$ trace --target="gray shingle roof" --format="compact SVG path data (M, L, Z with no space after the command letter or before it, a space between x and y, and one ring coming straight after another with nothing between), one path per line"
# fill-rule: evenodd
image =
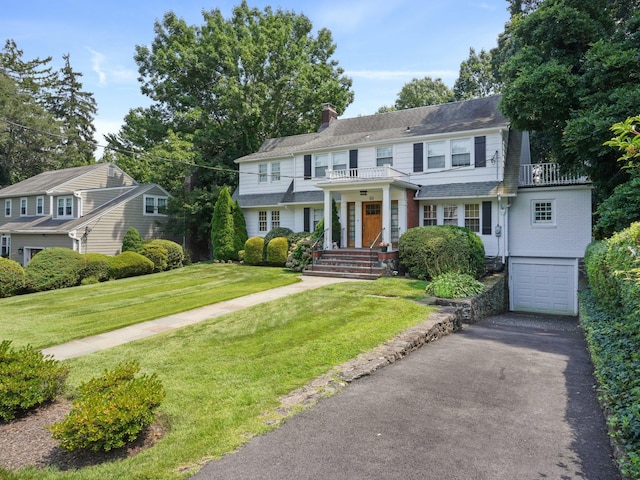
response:
M500 95L483 98L359 117L333 120L329 126L320 132L265 140L259 151L236 160L237 163L254 160L285 157L294 154L332 148L356 146L368 143L408 139L434 134L456 132L495 127L507 127L510 122L498 109Z
M0 198L43 193L87 173L99 168L104 168L104 163L97 163L91 165L44 172L12 185L6 187L0 190Z

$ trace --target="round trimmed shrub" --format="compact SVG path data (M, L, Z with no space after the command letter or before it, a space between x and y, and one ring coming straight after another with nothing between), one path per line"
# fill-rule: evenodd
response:
M163 271L167 269L168 252L166 248L158 244L151 243L143 244L143 247L140 253L147 258L152 261L154 265L153 272L155 273Z
M467 229L454 226L429 226L410 229L399 238L399 258L402 265L406 268L409 275L415 278L430 280L444 273L457 273L468 274L475 278L480 276L484 270L484 247L472 237L477 235Z
M185 256L182 246L175 242L169 240L161 239L155 239L148 243L155 245L159 245L167 250L167 263L166 270L182 268Z
M130 227L126 232L123 239L122 248L122 252L131 251L139 253L142 249L144 243L142 238L138 231L135 227Z
M248 239L245 243L245 247L244 262L249 265L263 265L264 237L253 237Z
M267 254L266 258L269 265L274 266L285 266L287 259L288 249L289 245L288 241L286 237L276 237L271 240L267 246Z
M154 268L154 263L144 256L138 253L130 251L127 251L113 257L109 257L110 267L110 278L117 279L148 274L152 273Z
M0 298L7 297L13 295L24 287L25 277L25 272L23 267L17 262L6 258L0 257Z
M76 286L80 283L81 277L81 272L84 266L84 263L82 255L70 249L55 247L42 250L33 257L25 269L25 286L28 291L32 292L36 292L69 287Z
M109 256L99 253L87 253L82 255L83 261L83 267L80 274L81 279L81 283L93 283L90 281L84 281L88 279L94 279L100 282L105 281L109 279L110 269Z

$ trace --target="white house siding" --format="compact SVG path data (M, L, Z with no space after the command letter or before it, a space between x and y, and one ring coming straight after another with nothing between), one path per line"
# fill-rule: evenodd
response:
M264 193L270 193L285 192L288 188L295 174L294 169L294 162L291 157L284 159L277 159L251 162L245 163L240 165L240 169L239 194ZM267 165L267 174L264 181L260 182L259 167L262 164ZM273 174L273 163L280 163L280 179L278 180Z
M587 246L591 241L591 186L582 186L519 188L517 197L511 200L511 206L508 213L509 223L509 256L534 257L582 258ZM553 202L555 213L554 221L548 225L534 225L532 208L533 202L549 200Z

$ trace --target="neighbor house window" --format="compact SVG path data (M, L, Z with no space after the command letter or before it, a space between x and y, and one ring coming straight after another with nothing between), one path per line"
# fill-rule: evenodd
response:
M44 215L44 197L40 196L36 198L36 215Z
M166 215L167 197L162 196L148 195L144 195L144 215Z
M451 140L452 167L467 166L471 166L471 146L470 148L471 143L469 139L462 140Z
M5 217L11 217L12 213L12 200L10 199L5 199L5 206L4 213Z
M315 155L315 165L314 163L315 168L314 173L315 173L315 177L319 178L326 177L326 171L328 167L328 154Z
M268 229L267 224L267 212L265 211L259 211L258 214L258 221L259 231L262 232L267 232Z
M321 220L323 220L324 213L323 209L314 209L313 212L313 229L315 230L316 227Z
M423 216L423 226L432 226L437 225L437 205L424 205Z
M28 212L28 199L26 198L21 198L20 201L20 216L26 216Z
M332 166L333 170L346 170L348 161L348 151L340 152L333 153L332 158Z
M478 233L480 230L480 204L465 204L465 226L474 232Z
M393 165L393 150L392 146L387 146L383 147L376 147L376 165L379 166L389 165Z
M444 205L444 212L443 225L458 225L458 219L457 206L453 205Z
M59 197L57 200L57 217L73 217L73 197Z
M268 164L264 163L265 164L259 164L259 169L258 167L259 174L258 179L259 183L262 183L267 182L268 177L268 173L267 168L268 170Z
M4 235L0 236L0 257L8 258L10 255L10 253L11 237L7 235Z
M275 211L271 211L271 229L280 227L280 211L276 210Z
M437 142L433 143L427 143L427 169L441 168L445 168L445 146L444 142Z
M271 182L280 181L281 177L280 172L280 162L273 162L271 166Z
M551 200L545 200L543 201L533 201L533 207L532 205L533 215L533 223L539 225L554 225L554 202Z

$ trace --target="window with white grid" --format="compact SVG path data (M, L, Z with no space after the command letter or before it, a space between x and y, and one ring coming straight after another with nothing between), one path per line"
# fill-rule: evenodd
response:
M480 204L465 204L465 226L471 230L476 233L480 231Z

